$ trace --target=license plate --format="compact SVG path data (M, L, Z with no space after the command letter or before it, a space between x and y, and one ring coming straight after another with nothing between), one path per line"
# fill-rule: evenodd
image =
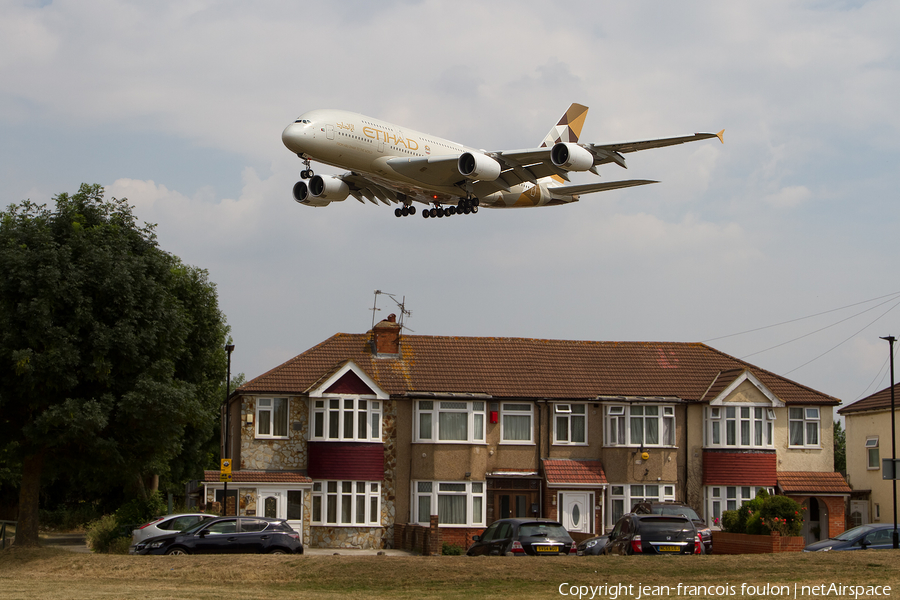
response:
M538 545L534 547L535 551L539 553L558 553L558 549L556 546Z
M660 552L679 552L681 551L681 547L677 546L659 546L658 548Z

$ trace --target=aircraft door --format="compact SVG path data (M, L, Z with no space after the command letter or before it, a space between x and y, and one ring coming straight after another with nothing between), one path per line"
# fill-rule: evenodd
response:
M326 124L326 135L327 139L332 140L334 139L334 126L330 124Z

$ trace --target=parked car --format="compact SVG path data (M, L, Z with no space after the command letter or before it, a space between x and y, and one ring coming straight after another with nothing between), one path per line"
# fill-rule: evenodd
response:
M508 518L495 521L479 536L473 536L474 543L467 551L468 556L485 555L516 556L533 555L531 556L567 555L576 553L575 542L559 522L545 519Z
M619 519L609 536L609 540L602 553L627 555L638 554L702 554L702 544L700 536L690 518L679 515L666 515L629 513Z
M602 554L609 540L609 534L593 537L577 543L576 550L577 556L598 555Z
M840 550L887 549L893 549L892 539L894 524L866 524L849 529L834 537L811 544L804 548L805 552Z
M711 530L692 507L686 504L677 502L643 502L635 505L632 511L634 513L639 513L669 515L680 515L685 516L692 520L695 527L700 535L703 546L703 553L707 554L711 554L713 550Z
M201 521L211 519L217 516L205 513L184 513L182 514L172 514L159 517L148 522L133 530L131 550L133 550L135 545L144 540L149 538L183 531Z
M182 532L150 538L137 544L135 554L172 555L210 553L260 553L283 554L292 553L303 554L303 548L299 535L285 520L260 517L220 517L199 522Z

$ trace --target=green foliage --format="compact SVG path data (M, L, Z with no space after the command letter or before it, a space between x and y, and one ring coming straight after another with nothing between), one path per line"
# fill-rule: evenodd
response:
M87 528L86 535L86 540L88 548L93 552L100 553L108 553L115 540L119 538L128 539L121 535L120 528L115 515L104 515L104 516L90 523Z
M148 475L158 475L164 486L174 489L185 479L199 478L206 458L206 443L215 436L225 370L225 345L228 329L218 306L215 288L204 270L186 265L158 247L153 225L140 225L125 199L104 200L101 186L82 185L77 193L57 195L55 209L25 201L0 213L0 363L0 432L6 464L20 466L22 493L37 481L67 490L77 489L92 499L119 495L124 488L133 497L145 496ZM31 495L19 508L27 515L37 495ZM0 473L0 483L13 480L14 475Z
M115 514L118 525L123 528L132 528L140 525L155 517L166 514L167 506L162 494L158 491L154 491L145 498L136 498L127 502L118 509Z
M131 544L131 537L117 537L111 541L108 547L108 554L116 554L127 555Z
M846 433L839 420L835 419L833 426L833 467L835 472L846 474Z
M102 516L95 504L87 502L81 502L70 506L60 504L51 510L40 510L40 517L41 526L45 528L60 531L70 531L84 528L90 522L96 520Z
M744 533L756 535L767 535L774 530L784 535L799 535L803 524L803 508L795 501L785 496L770 496L764 489L760 489L753 501L745 502L737 511L724 511L722 518L722 527L724 531L732 533Z
M464 554L464 550L461 546L444 542L442 545L442 555L460 556Z

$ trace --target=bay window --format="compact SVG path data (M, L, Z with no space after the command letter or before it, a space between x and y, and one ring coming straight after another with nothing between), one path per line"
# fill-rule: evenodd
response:
M352 441L381 441L381 422L382 412L381 401L356 398L327 398L312 400L311 417L311 440Z
M312 498L312 511L311 520L314 525L356 526L381 526L380 517L381 483L370 481L317 481L313 483Z
M622 515L631 511L636 504L643 502L662 502L675 500L675 485L646 484L622 485L610 485L610 506L608 524L612 525L616 523Z
M739 406L712 406L706 408L706 447L741 447L768 448L774 446L773 427L775 416L774 408L748 405Z

